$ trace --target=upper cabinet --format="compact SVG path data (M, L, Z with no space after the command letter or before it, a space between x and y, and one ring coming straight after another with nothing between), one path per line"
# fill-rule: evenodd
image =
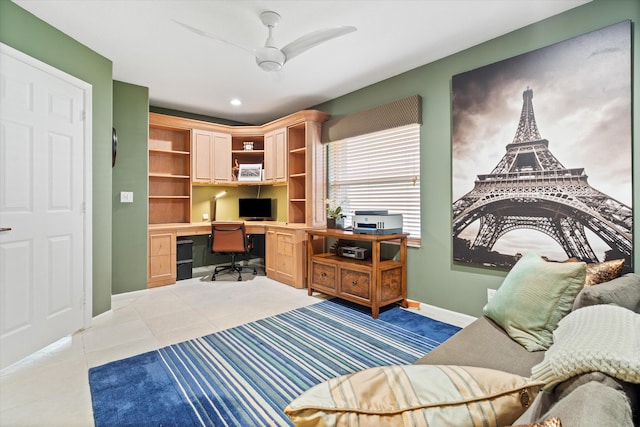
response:
M218 132L196 129L192 129L192 182L197 183L225 182L232 181L233 177L231 164L232 160L232 138L230 134Z
M265 181L277 183L278 182L286 182L287 178L287 128L282 128L266 133L264 138L265 152L264 163Z

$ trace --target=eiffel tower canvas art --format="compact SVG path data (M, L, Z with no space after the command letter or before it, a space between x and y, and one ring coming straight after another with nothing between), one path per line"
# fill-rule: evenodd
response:
M534 252L553 260L573 258L588 262L625 258L625 270L632 270L633 228L631 158L631 119L630 50L625 50L630 33L628 23L622 23L535 52L453 77L453 153L454 195L452 207L452 226L454 261L501 268L510 268L522 253ZM534 86L526 87L521 91L521 107L513 138L505 144L492 140L491 133L477 138L479 151L473 151L473 135L469 128L482 132L481 119L493 116L480 108L510 111L501 117L513 115L513 102L499 98L510 95L508 89L521 85L527 73L531 76L527 80L541 87L544 102L563 103L572 108L560 110L542 105L545 121L562 140L546 139L540 132L534 109ZM464 182L460 176L470 177L469 166L487 165L492 158L494 167L476 171L473 182ZM493 136L504 138L504 129L494 122L485 126L500 128ZM485 100L473 103L470 97L475 92ZM557 148L563 157L553 155ZM592 181L594 177L602 178L600 182ZM498 158L498 148L502 148L502 154ZM462 184L470 187L463 192ZM609 68L610 75L602 71Z

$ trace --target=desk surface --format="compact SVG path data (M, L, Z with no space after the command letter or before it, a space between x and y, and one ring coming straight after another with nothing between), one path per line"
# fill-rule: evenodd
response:
M149 224L148 229L151 231L175 231L177 236L182 236L204 234L211 234L211 222L198 222L196 223L178 223L156 224ZM290 224L286 222L272 221L244 221L247 234L265 234L267 227L275 227L291 229L309 229L310 227L303 224Z

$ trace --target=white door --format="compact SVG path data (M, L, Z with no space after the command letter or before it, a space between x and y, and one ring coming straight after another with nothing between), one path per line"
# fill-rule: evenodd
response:
M90 159L91 148L90 125L83 117L90 118L91 92L90 85L0 43L0 348L0 369L5 367L59 339L86 326L90 317L91 278L90 245L91 224L90 215L91 166Z

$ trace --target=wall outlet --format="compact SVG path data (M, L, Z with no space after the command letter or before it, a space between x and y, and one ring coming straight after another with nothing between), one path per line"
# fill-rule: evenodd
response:
M206 220L205 221L209 219L209 214L207 213L202 213L202 220Z
M487 288L487 302L489 302L494 296L496 292L496 289Z

